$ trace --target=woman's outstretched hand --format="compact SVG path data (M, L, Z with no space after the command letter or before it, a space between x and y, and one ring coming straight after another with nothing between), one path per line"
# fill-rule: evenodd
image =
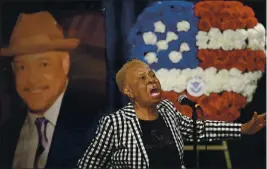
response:
M242 124L241 128L241 132L242 134L246 134L251 135L256 133L262 129L262 128L266 126L266 113L265 113L258 115L257 112L254 112L252 119L248 122L244 124Z

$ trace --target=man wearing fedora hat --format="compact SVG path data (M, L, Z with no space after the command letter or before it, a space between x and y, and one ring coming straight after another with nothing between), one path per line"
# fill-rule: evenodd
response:
M9 47L0 49L0 56L10 56L14 57L12 64L14 72L17 92L26 104L25 109L15 109L14 116L7 120L0 129L0 168L54 168L58 167L67 168L71 168L75 166L87 145L90 134L90 128L93 128L96 120L96 112L99 110L91 100L87 100L84 92L76 88L72 87L72 81L67 79L70 66L69 51L77 47L80 40L73 38L64 38L63 32L52 15L48 12L43 11L38 13L26 14L20 14L12 33Z

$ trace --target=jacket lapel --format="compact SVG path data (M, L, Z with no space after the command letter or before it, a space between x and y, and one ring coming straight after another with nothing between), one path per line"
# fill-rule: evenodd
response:
M146 164L147 168L149 165L149 159L144 146L142 139L142 132L140 124L137 118L132 104L130 102L128 105L123 108L123 110L127 119L128 119L128 126L133 134L134 137L140 150L143 158L144 156ZM175 118L175 113L177 112L174 112L166 107L163 100L157 105L157 109L165 122L166 126L170 129L173 137L176 144L176 146L180 153L184 151L180 148L183 147L183 140L178 140L178 138L182 138L181 137L178 130L178 123L174 120ZM183 154L180 154L180 157L182 161Z
M46 168L57 167L59 167L63 165L62 163L68 154L69 153L71 153L72 147L74 140L73 136L72 138L73 129L71 126L70 118L70 113L66 104L66 102L68 98L68 92L67 90L63 98L62 103L58 117L53 136L48 156ZM64 165L68 166L68 163Z
M92 136L97 124L96 124L98 116L97 115L98 111L100 111L96 104L89 104L94 102L88 98L90 95L84 91L75 88L69 84L62 101L62 103L59 114L52 141L48 157L46 168L53 168L57 167L64 168L75 168L79 158L83 154L87 147L90 142ZM100 101L94 98L96 102Z
M15 105L15 108L11 110L15 111L15 113L16 115L8 120L6 124L1 127L0 132L1 139L0 142L1 143L0 148L0 169L1 167L6 168L11 168L13 162L16 149L18 141L19 141L20 132L25 120L27 115L27 111L25 107L20 107L20 105L18 109Z
M128 105L123 108L123 110L128 121L127 120L127 124L131 131L130 131L133 135L135 140L136 140L138 147L141 151L142 158L143 157L144 157L147 168L149 165L149 161L148 156L145 149L142 138L142 132L140 124L136 116L136 114L134 110L133 106L130 102Z
M163 118L167 126L171 131L173 137L175 141L177 149L180 150L177 152L182 152L184 151L180 148L183 147L183 140L178 140L178 138L182 138L183 137L179 136L178 125L176 121L174 120L175 118L175 113L177 112L172 112L174 111L168 109L164 104L164 101L162 101L158 104L157 108L160 114ZM180 154L180 158L182 161L183 154Z

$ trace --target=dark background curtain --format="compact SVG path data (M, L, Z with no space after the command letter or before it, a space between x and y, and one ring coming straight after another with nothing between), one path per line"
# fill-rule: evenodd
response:
M127 102L127 98L122 96L117 87L116 82L116 78L115 80L116 73L124 63L128 60L127 55L128 57L128 50L129 46L126 42L127 34L135 21L136 15L135 4L134 0L103 0L103 6L105 10L106 22L106 44L107 68L108 72L107 77L107 88L109 104L108 111L113 112L123 106Z
M107 75L107 88L109 104L109 109L108 107L109 112L113 112L120 108L124 105L130 100L121 94L117 87L116 82L115 75L116 77L116 72L120 69L122 65L128 61L129 51L129 44L127 44L127 35L131 28L134 24L139 13L141 13L144 7L145 7L155 1L152 0L103 0L103 7L105 12L106 20L106 35L107 33L106 39L107 65L108 74Z

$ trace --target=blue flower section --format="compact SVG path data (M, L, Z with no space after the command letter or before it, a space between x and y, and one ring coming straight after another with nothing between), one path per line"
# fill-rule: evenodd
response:
M150 65L153 69L157 70L161 68L165 68L170 69L174 68L181 69L189 68L193 69L199 66L199 61L197 58L197 54L196 37L198 30L197 26L198 22L198 18L194 16L194 4L190 2L182 1L165 1L161 2L158 2L145 9L139 16L135 25L129 34L128 39L128 43L132 46L131 51L130 59L135 58L142 60L146 62L145 55L149 52L155 52L158 58L158 62ZM157 37L157 41L161 40L165 40L169 31L173 32L178 35L178 40L175 40L168 43L168 49L166 50L156 51L158 50L157 45L146 45L143 38L143 33L148 32L153 32ZM169 58L169 53L174 50L178 52L180 51L180 46L183 42L187 43L191 51L182 52L182 59L177 63L173 63ZM190 28L188 32L181 31L177 31L177 23L182 21L186 21L190 23ZM164 33L154 32L154 23L160 21L167 27Z

